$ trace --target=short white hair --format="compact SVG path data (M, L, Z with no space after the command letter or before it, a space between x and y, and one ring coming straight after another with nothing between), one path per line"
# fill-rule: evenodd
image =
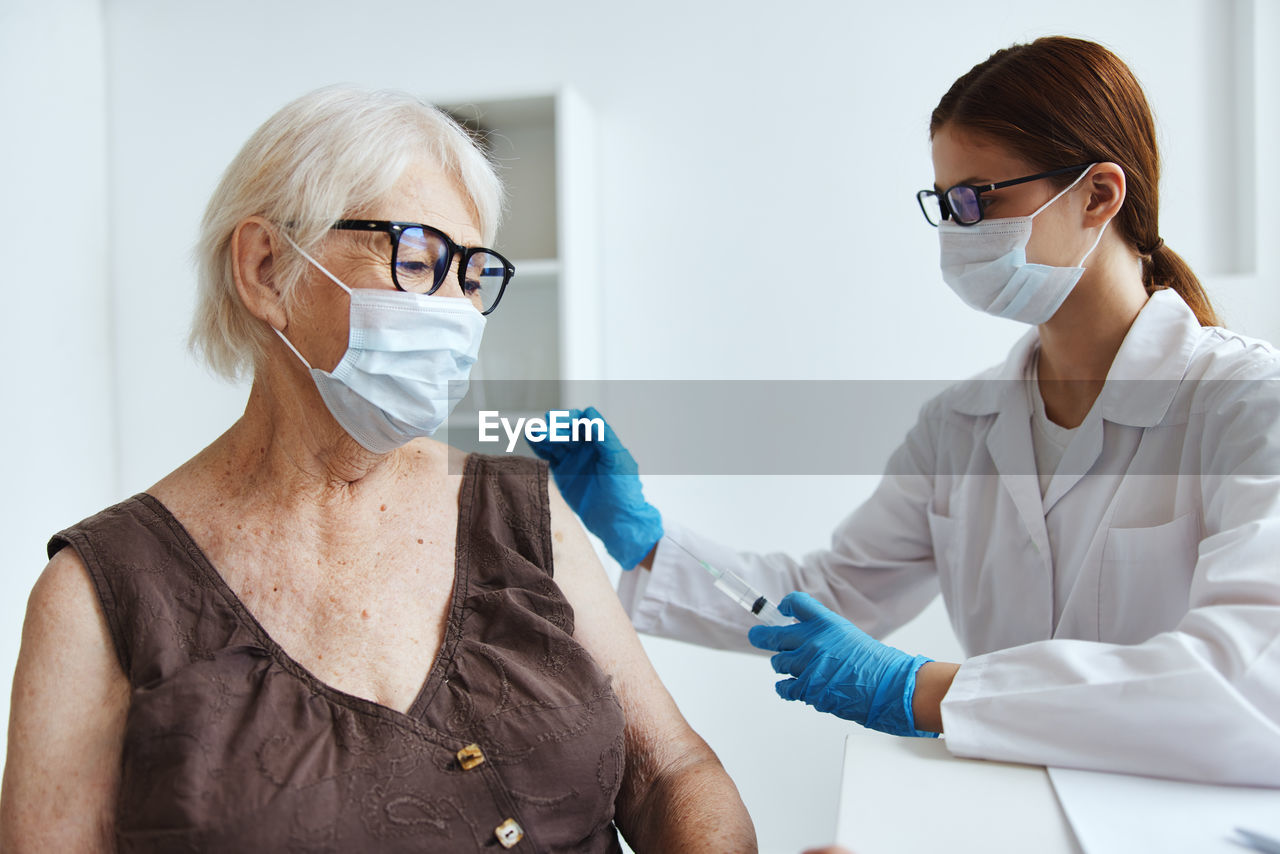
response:
M231 380L251 373L271 333L267 325L251 315L241 301L232 275L231 240L236 227L249 216L260 216L282 228L305 250L311 251L328 232L333 223L383 198L414 161L430 156L446 174L456 179L474 210L484 243L491 246L501 215L504 191L493 164L463 128L441 110L404 92L336 86L315 90L287 104L257 129L228 166L207 207L197 248L198 296L188 344L215 372ZM288 306L307 264L295 252L276 258L272 275Z

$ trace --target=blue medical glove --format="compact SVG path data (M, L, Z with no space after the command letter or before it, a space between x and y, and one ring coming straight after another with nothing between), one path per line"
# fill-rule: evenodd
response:
M564 442L530 441L530 446L538 456L548 461L557 486L568 503L589 530L603 541L610 555L626 570L632 570L660 540L664 532L659 511L644 499L637 463L605 421L603 441L580 440ZM571 410L569 418L604 418L593 406L582 410Z
M876 640L805 593L795 591L783 598L777 607L784 615L796 617L800 622L784 627L754 625L747 636L754 647L779 652L770 659L776 672L790 674L796 678L780 680L774 687L783 699L802 700L818 709L887 733L904 736L934 737L938 734L916 730L912 706L917 670L931 658L909 655Z

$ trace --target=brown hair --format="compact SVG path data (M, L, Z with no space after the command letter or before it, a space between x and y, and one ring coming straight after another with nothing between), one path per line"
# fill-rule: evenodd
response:
M949 123L987 136L1043 171L1084 162L1112 162L1125 170L1127 196L1112 225L1142 258L1143 283L1149 293L1169 287L1181 296L1204 327L1221 323L1201 284L1186 262L1159 238L1158 195L1160 164L1153 118L1142 88L1128 67L1113 53L1094 42L1064 37L1046 37L998 51L957 80L931 114L930 136ZM1067 175L1058 186L1066 186L1074 176Z

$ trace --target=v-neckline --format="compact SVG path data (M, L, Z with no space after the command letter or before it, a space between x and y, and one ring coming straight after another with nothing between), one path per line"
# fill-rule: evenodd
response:
M407 710L403 711L373 700L344 691L321 679L287 652L270 634L226 581L187 529L164 503L145 491L135 497L169 526L186 548L197 568L228 603L242 623L280 666L319 693L339 704L360 709L399 723L410 722L415 729L424 726L434 729L421 715L447 679L446 672L453 659L454 651L460 638L469 573L469 547L462 533L469 529L470 501L464 499L464 493L474 481L472 454L465 459L458 497L459 503L455 539L454 581L451 590L445 635L422 685Z

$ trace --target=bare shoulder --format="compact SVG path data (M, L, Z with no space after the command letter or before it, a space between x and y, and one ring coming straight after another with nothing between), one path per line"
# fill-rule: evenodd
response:
M20 710L18 699L33 701L42 707L46 700L60 707L71 704L58 701L59 695L71 700L82 699L94 705L76 711L75 717L92 717L99 712L114 714L114 708L127 702L128 683L116 653L105 616L87 569L74 548L66 547L55 554L36 581L28 600L14 687L15 710ZM57 715L56 708L44 711Z
M129 699L129 685L118 661L103 614L87 570L73 548L64 548L52 558L35 583L29 598L13 685L7 759L0 802L0 847L6 851L108 849L124 721Z
M74 548L65 547L54 555L38 578L29 597L23 631L22 652L54 656L58 662L84 676L96 673L102 677L124 679L102 608L86 567Z

